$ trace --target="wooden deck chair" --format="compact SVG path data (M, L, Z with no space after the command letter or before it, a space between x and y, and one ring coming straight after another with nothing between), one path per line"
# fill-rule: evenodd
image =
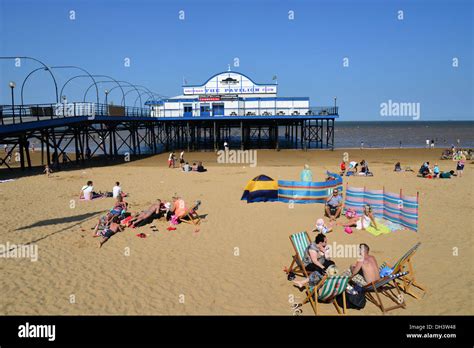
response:
M179 219L181 222L195 225L195 226L200 224L201 223L201 219L197 211L202 201L198 200L194 206L186 211L185 215Z
M375 282L372 282L363 287L367 299L378 307L384 314L389 311L399 308L406 308L406 304L404 298L396 281L395 280L406 275L409 272L402 272L381 278ZM381 294L393 301L396 305L389 307L385 307L382 301ZM394 294L394 288L397 291Z
M305 277L310 277L304 266L303 260L306 248L310 245L311 241L306 231L290 235L290 240L296 254L292 256L292 261L289 267L284 271L288 274L292 272L297 275Z
M409 273L407 275L402 277L397 280L400 284L402 291L408 294L417 299L421 298L417 294L413 293L410 289L412 286L417 288L423 292L422 298L426 294L427 290L424 286L416 282L414 269L413 264L411 260L417 250L422 243L418 242L410 249L397 261L393 267L386 262L382 263L380 269L386 266L392 268L394 274L403 272L407 271Z
M309 301L316 315L319 315L319 302L328 303L332 303L335 307L339 315L340 314L346 314L347 307L346 306L346 300L345 291L349 282L350 276L331 276L325 275L317 285L313 287L306 285L306 293L307 297L303 303L307 303ZM336 297L342 294L343 298L343 307L341 308L336 301Z

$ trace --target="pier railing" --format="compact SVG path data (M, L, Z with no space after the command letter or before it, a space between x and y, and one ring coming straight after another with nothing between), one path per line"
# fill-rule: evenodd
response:
M218 110L214 109L196 109L184 111L179 109L173 110L159 110L153 107L136 107L112 105L84 102L63 102L65 103L45 104L14 105L0 105L0 125L9 125L43 120L84 116L88 117L92 119L96 116L119 116L132 117L155 118L180 117L186 118L205 117L217 117L250 116L260 117L297 116L338 116L338 107L312 107L300 108L296 107L292 108L270 108L266 107L250 108L227 108Z
M338 107L326 107L322 106L318 107L263 107L265 106L255 107L227 108L215 109L210 107L207 109L203 109L201 104L201 108L193 108L186 111L182 109L167 109L152 107L151 112L151 117L195 117L208 116L212 117L239 116L268 116L338 116Z

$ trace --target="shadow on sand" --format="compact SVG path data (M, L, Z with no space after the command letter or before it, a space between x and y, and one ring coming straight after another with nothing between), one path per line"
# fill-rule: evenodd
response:
M102 211L95 211L97 212L87 213L83 214L74 216L59 218L50 219L39 221L27 226L21 227L14 230L16 231L20 231L29 229L37 227L42 227L47 226L68 223L77 222L79 223L89 219L94 216L98 214L104 212Z

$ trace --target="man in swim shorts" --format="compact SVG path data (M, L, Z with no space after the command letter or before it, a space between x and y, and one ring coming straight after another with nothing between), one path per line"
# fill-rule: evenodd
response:
M123 227L119 225L119 220L118 216L115 216L112 220L111 224L102 231L100 233L99 248L101 248L104 243L112 236L117 233L123 231Z
M326 215L330 218L331 221L335 221L340 215L342 210L342 201L343 199L339 192L337 188L335 188L332 195L328 198L326 202L325 211Z

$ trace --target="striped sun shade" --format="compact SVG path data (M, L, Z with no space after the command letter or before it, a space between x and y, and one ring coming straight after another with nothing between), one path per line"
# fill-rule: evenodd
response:
M334 189L338 188L341 193L343 188L342 183L343 180L341 176L335 173L327 172L327 175L336 179L323 182L312 182L290 181L278 180L278 200L282 202L293 203L324 203L331 194Z
M385 192L385 189L379 190L368 190L364 188L346 187L346 196L344 206L344 210L351 208L362 214L364 204L370 204L373 210L374 216L382 218L404 226L414 231L418 231L418 196L406 196L401 193L397 193Z

